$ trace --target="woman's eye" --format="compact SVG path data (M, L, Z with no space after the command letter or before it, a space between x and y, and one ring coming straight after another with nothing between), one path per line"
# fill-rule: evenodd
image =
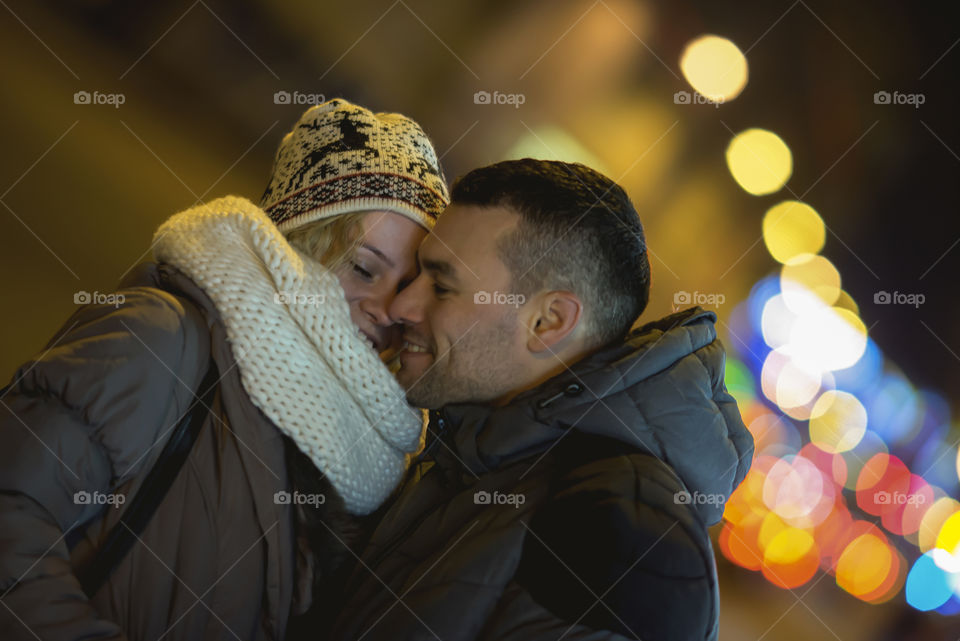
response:
M353 268L355 272L365 279L368 280L372 279L372 274L357 263L353 263Z
M439 296L449 292L450 290L441 286L437 283L434 283L433 286L434 293Z

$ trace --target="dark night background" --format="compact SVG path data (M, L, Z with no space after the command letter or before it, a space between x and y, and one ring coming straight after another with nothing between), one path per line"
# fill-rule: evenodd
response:
M421 0L333 3L205 0L176 2L44 1L2 0L0 10L3 100L0 104L0 259L4 276L0 289L0 366L5 380L48 340L74 309L73 294L79 290L109 292L128 269L147 257L152 232L169 215L228 192L259 199L279 140L307 105L275 105L273 93L284 90L344 97L377 110L400 111L418 120L435 141L449 180L478 165L502 159L517 141L556 127L581 143L627 190L638 206L653 253L654 288L645 320L669 314L677 289L723 292L730 304L718 311L722 319L759 279L778 267L758 240L765 209L786 198L799 198L819 211L829 229L823 253L836 265L874 341L916 386L934 388L957 408L960 344L955 278L960 270L960 220L958 216L960 29L954 3L858 2L630 2L428 2ZM813 595L820 624L801 607L777 618L796 599L718 557L725 609L720 638L754 638L756 628L777 639L823 637L825 620L841 639L872 639L898 621L912 631L887 638L937 638L935 633L898 597L885 606L867 606L824 580ZM740 97L720 107L674 105L673 93L688 88L677 64L685 44L705 32L721 35L735 42L749 61L749 82ZM754 126L779 134L793 152L794 172L783 191L754 197L739 189L724 164L724 150L734 134ZM472 93L482 89L525 93L522 107L475 105ZM76 105L72 94L81 90L125 94L123 106ZM925 294L921 307L873 304L877 291ZM924 94L922 106L874 104L875 91Z

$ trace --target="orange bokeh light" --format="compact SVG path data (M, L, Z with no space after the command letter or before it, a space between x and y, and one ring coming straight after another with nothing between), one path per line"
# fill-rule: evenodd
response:
M874 527L873 531L862 534L851 541L841 553L836 566L836 582L840 587L856 597L864 600L879 593L892 572L896 574L895 556L885 536Z
M819 565L820 557L819 549L812 535L807 530L791 527L784 527L766 544L761 570L765 578L773 584L784 589L792 589L804 584L814 576Z

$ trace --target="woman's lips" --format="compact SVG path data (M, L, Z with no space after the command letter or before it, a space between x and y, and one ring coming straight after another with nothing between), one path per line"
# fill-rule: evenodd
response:
M380 341L375 338L374 336L363 330L358 330L360 337L369 345L371 349L378 353L383 350L380 345Z

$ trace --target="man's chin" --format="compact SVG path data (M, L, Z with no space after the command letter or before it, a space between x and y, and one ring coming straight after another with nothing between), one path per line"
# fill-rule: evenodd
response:
M444 403L418 386L414 386L414 389L406 389L406 399L409 405L418 408L430 410L439 409Z
M409 380L411 385L426 373L433 363L433 355L428 352L411 352L408 350L402 350L399 355L399 359L400 367L398 376L402 384L406 388L405 380Z
M406 393L408 400L412 396L416 396L417 388L423 385L423 379L426 368L416 368L400 361L400 368L394 373L397 381L401 387Z
M438 401L437 395L430 384L429 373L425 376L423 370L419 369L415 370L404 364L396 375L398 382L405 392L406 401L412 406L425 409L437 409L443 405Z

